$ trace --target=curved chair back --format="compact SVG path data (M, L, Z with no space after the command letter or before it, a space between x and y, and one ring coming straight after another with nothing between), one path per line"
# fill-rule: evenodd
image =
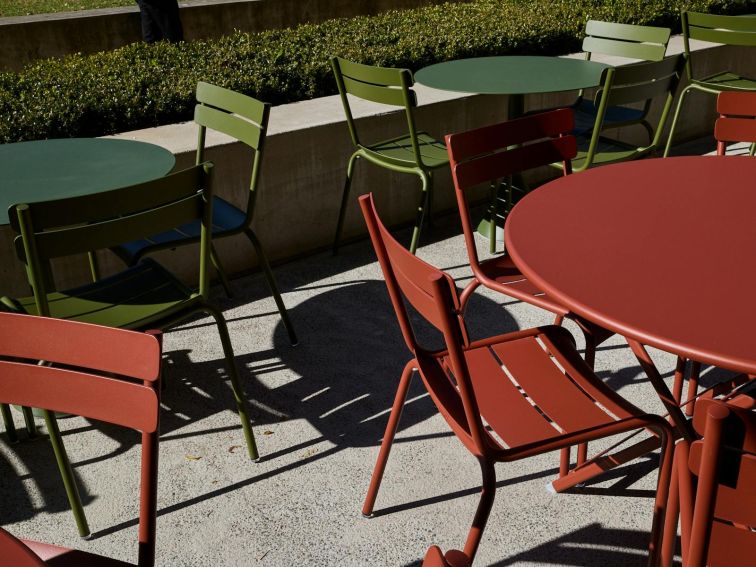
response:
M254 211L254 205L270 111L270 105L253 98L231 90L200 81L197 86L194 120L199 126L196 161L198 165L205 161L205 150L206 132L208 128L225 134L242 142L254 150L253 164L246 210L246 227L250 224Z
M715 124L714 135L717 141L717 155L725 155L725 146L727 142L749 142L756 145L756 92L747 92L728 91L718 94L717 109L720 115Z
M684 50L686 57L686 71L689 78L693 78L691 60L690 39L729 45L756 47L756 15L733 16L683 11L681 17L684 46Z
M209 291L209 278L208 263L212 231L212 164L206 163L151 181L102 193L34 203L14 205L10 217L12 228L19 234L14 241L17 255L27 266L39 315L49 315L47 292L55 290L51 274L50 260L59 257L73 255L110 247L169 229L197 219L202 221L200 249L199 292L205 298Z
M421 374L438 408L464 443L479 455L485 454L491 449L490 442L484 429L466 361L462 353L463 347L469 345L468 336L461 313L459 300L454 282L450 276L413 255L393 238L377 216L372 194L360 196L359 201L375 251L382 269L390 297L406 343L422 370ZM443 334L448 354L448 376L438 373L435 363L426 363L431 353L422 347L415 336L405 304L405 299L419 315Z
M531 115L501 123L446 136L445 140L450 160L451 171L469 259L474 271L480 265L467 198L467 191L484 183L491 183L492 191L496 191L500 180L527 170L557 162L562 162L565 175L571 173L571 159L575 157L577 150L575 137L570 134L574 126L572 109L565 108ZM503 224L504 217L492 213L489 220L493 223Z
M139 529L139 566L154 565L159 415L159 388L161 349L159 336L57 319L6 313L0 313L0 403L15 404L78 415L141 431L142 437ZM28 558L18 546L23 545L0 529L0 557ZM28 565L40 565L29 559ZM39 365L40 360L47 361L47 365ZM12 565L25 565L11 561Z
M586 24L582 50L586 52L586 59L590 59L594 53L648 61L659 61L664 58L671 33L669 28L646 26L589 20Z
M354 145L369 154L372 152L370 146L361 142L347 95L351 95L361 99L376 103L404 108L407 122L407 128L410 138L415 161L414 166L424 168L415 124L413 110L417 105L417 98L413 88L414 80L410 71L406 69L380 67L361 64L338 57L331 57L331 64L343 106L351 138ZM378 159L385 162L390 160L383 154ZM406 162L400 161L395 165L406 166Z
M663 131L679 85L685 60L681 54L658 61L644 62L616 68L608 68L602 73L601 87L597 90L594 103L597 109L597 114L587 150L581 153L581 163L576 169L583 170L595 164L636 159L653 152L659 147ZM602 132L605 115L609 107L643 102L648 110L653 99L658 96L664 96L664 101L659 120L653 131L653 135L650 145L638 147L611 140L612 145L618 146L609 151L602 151Z

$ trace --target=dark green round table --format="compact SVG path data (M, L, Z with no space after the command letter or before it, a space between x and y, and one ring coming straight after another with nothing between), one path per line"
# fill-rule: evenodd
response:
M0 225L9 224L8 209L15 204L76 196L101 192L154 179L170 172L175 164L175 158L171 152L157 145L137 141L105 138L74 138L70 139L55 139L0 145L0 169L2 176L0 187Z
M600 86L602 72L610 65L582 59L540 56L492 56L454 60L435 64L419 69L414 76L416 83L436 89L474 94L509 95L508 119L516 118L524 114L524 96L528 94L538 94L578 90ZM489 220L483 219L478 226L478 232L488 238L490 231ZM495 239L491 239L491 253L495 248L495 241L503 242L503 230L498 229ZM504 209L503 215L507 213L505 203L491 204ZM516 176L516 185L522 187L522 179Z
M493 56L453 60L432 65L420 69L414 76L416 82L429 87L444 90L475 94L511 95L509 115L511 119L523 113L523 95L579 90L599 86L602 73L609 65L588 60L559 57L535 56Z

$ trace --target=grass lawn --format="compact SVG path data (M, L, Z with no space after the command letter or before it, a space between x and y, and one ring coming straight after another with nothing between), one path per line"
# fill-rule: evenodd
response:
M0 0L0 17L22 16L47 13L64 12L100 8L107 8L125 6L136 6L136 0ZM179 0L183 2L187 0Z

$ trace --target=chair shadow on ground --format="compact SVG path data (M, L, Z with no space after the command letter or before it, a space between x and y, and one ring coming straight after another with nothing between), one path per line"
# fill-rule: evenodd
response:
M489 564L489 567L506 567L524 564L550 565L555 564L564 566L587 567L641 567L647 565L647 553L650 534L645 531L625 529L607 528L597 522L575 530L569 533L496 562ZM419 560L404 567L421 567L423 561Z

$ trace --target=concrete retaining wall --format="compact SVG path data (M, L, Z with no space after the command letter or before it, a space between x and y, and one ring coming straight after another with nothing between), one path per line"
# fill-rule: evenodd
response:
M347 161L352 149L339 98L335 96L274 107L272 111L254 225L271 258L278 261L306 254L329 246L333 237ZM416 116L419 127L440 138L446 133L460 131L502 120L506 115L507 97L461 95L418 87L419 108ZM345 227L345 238L356 237L366 232L356 204L356 194L374 191L383 220L392 225L412 222L420 181L412 176L394 174L367 163L359 163ZM219 194L240 205L244 202L249 176L249 156L243 146L224 136L209 135L207 158L215 162ZM161 145L177 155L179 168L193 164L197 128L193 122L121 134L117 137L147 141ZM694 59L697 73L710 73L729 68L756 75L756 60L743 48L701 46ZM361 102L355 105L355 113L366 140L392 137L404 127L404 115L378 105ZM679 140L704 136L712 133L715 116L713 96L692 95L686 105L679 132ZM26 293L28 289L23 271L12 255L10 230L6 227L0 230L0 275L3 293ZM256 260L252 247L242 235L216 242L229 273L237 273L255 268ZM185 247L174 252L164 251L156 257L189 281L196 281L196 249ZM55 268L61 285L70 285L88 280L86 258L68 260ZM436 210L451 210L456 207L448 169L436 174ZM571 102L574 93L526 97L526 108L542 108ZM108 252L101 252L105 270L117 270L123 266ZM620 132L624 139L645 138L641 128ZM535 173L534 181L553 174L553 170L544 169ZM674 38L669 52L681 52L681 40Z
M89 53L113 49L141 40L141 32L139 11L135 3L133 7L94 10L23 17L0 18L0 70L17 70L38 58L57 57L76 52ZM236 29L249 32L288 27L307 22L315 23L334 18L377 13L391 9L404 9L440 3L444 1L468 1L463 0L199 0L191 3L180 3L180 13L187 40L213 38L229 34Z

